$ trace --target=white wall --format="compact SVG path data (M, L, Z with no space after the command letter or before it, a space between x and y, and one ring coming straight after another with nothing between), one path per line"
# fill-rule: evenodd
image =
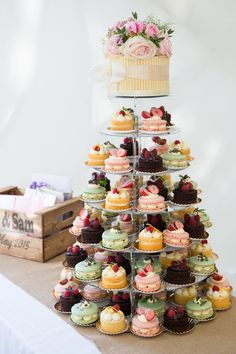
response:
M103 84L92 86L88 81L88 72L90 66L103 58L100 39L104 36L108 26L118 19L128 16L134 9L143 17L153 12L161 19L173 22L176 31L174 37L174 54L171 60L171 80L172 96L152 101L152 105L164 104L173 115L176 122L182 129L182 137L190 143L195 160L189 172L203 189L203 205L209 212L214 222L214 227L210 229L211 242L220 257L218 265L229 273L236 273L236 266L234 261L235 231L233 203L236 199L235 186L235 148L234 139L236 127L234 113L235 57L236 52L234 35L236 28L234 17L236 5L234 0L198 0L123 0L115 1L101 0L97 1L65 0L0 0L0 155L1 163L0 186L13 185L25 186L29 183L31 172L40 172L73 175L74 189L77 193L87 181L89 172L83 164L90 146L103 138L99 136L98 130L107 120L112 109L119 105L118 101L109 102L106 96L106 90ZM141 108L148 107L150 101L146 100Z

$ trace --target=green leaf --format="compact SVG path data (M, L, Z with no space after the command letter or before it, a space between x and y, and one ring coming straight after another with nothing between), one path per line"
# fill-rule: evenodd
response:
M132 12L133 19L136 20L137 20L138 17L137 12Z

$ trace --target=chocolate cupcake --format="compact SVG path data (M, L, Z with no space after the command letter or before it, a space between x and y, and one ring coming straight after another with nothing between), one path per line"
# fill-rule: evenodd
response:
M110 305L113 306L117 304L120 306L120 310L124 313L125 316L129 316L131 313L131 304L130 297L129 293L119 292L115 294L111 297Z
M161 215L162 214L151 215L153 214L148 214L147 217L147 223L152 225L152 226L156 228L160 231L164 231L167 227L167 225L165 221L163 219Z
M150 185L155 185L159 190L158 194L164 197L165 200L168 200L168 188L166 187L166 183L162 177L158 176L159 177L153 176L151 176L150 180L147 181L147 186Z
M102 235L104 231L104 229L99 222L97 218L96 218L91 222L88 221L86 226L82 228L81 233L81 242L84 243L91 244L95 244L99 243L102 239Z
M67 249L66 256L66 260L69 267L74 268L76 264L86 259L87 257L87 252L82 248L81 248L77 245L75 246L69 246Z
M122 254L117 254L114 256L108 256L107 264L111 264L115 263L119 265L117 266L122 266L125 270L127 275L131 274L131 266L129 260L121 255Z
M173 191L174 196L173 201L174 202L178 204L192 204L197 202L197 190L193 188L193 185L190 180L189 176L185 175L186 176L180 176L181 178L175 189Z
M169 307L169 309L165 311L163 319L163 324L165 328L171 331L175 332L179 332L184 331L188 328L189 324L189 318L187 312L183 307L179 305L177 308L171 307Z
M165 281L171 284L175 284L179 285L192 283L194 281L194 277L192 275L191 277L190 269L188 266L186 259L184 259L180 261L174 261L172 262L170 267L167 268L167 272L164 278Z
M138 155L138 142L131 137L126 137L125 139L124 137L123 143L119 145L121 146L120 147L127 151L127 156L131 156Z
M153 150L151 151L145 148L144 148L141 153L137 166L137 170L144 172L158 172L164 170L163 166L163 162L162 158L158 155L156 150Z
M66 312L70 312L73 305L81 301L82 299L82 297L80 293L79 292L77 287L68 287L63 293L60 298L61 311Z
M204 225L200 220L200 216L197 214L193 216L192 216L189 214L185 214L184 217L184 230L189 233L190 238L192 238L201 239L206 238L205 226Z

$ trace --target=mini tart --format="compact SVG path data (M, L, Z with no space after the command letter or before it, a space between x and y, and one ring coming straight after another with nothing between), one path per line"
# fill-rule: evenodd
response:
M161 264L158 258L156 258L148 256L142 256L140 259L135 262L135 264L136 272L137 272L143 269L146 265L151 264L153 266L155 273L160 274L161 274L162 270Z
M75 266L75 277L81 280L93 280L98 279L101 275L101 262L93 259L91 258L87 258L86 260L79 263Z
M142 272L139 272L135 277L135 285L136 289L141 291L148 292L153 292L159 290L161 287L161 283L160 276L154 272L152 271L142 274Z
M174 302L177 304L181 305L185 305L188 301L196 299L197 295L197 290L195 286L193 284L193 286L182 288L176 289L174 292Z
M115 265L108 265L102 272L102 279L101 283L103 288L106 289L122 289L126 287L128 285L126 276L126 272L124 268L115 264ZM117 267L116 271L115 269L114 271L116 265Z
M122 109L122 110L118 112L112 117L110 129L112 130L123 131L133 130L135 121L134 119L134 115L131 111L125 110Z
M130 171L130 160L125 156L122 157L110 155L108 159L105 160L105 171L110 172L126 172Z
M188 255L188 254L187 250L177 250L179 251L163 252L161 253L159 257L160 262L163 269L166 269L171 266L172 261L179 261L186 258Z
M82 325L86 325L91 324L97 321L98 317L98 306L94 303L93 302L89 302L85 300L86 301L81 301L81 302L74 305L71 309L71 319L75 324Z
M114 334L119 333L124 331L126 327L126 323L124 315L122 311L114 309L116 307L108 306L101 312L100 317L101 330L107 333Z
M89 183L87 187L87 188L84 189L82 193L82 196L84 200L92 200L96 201L97 200L101 200L105 198L106 194L106 189L103 187L97 184Z
M165 301L162 300L154 297L145 297L141 299L140 299L137 304L138 308L142 308L155 311L156 316L161 316L164 314L165 310Z
M207 257L214 259L215 257L215 255L211 246L206 239L206 243L204 242L193 243L193 244L190 248L190 255L192 256L196 256L201 254L201 253ZM205 241L204 239L203 241Z
M189 316L190 317L194 319L200 320L207 319L213 316L214 313L212 305L212 302L206 299L202 298L198 299L196 299L188 301L186 304L186 309Z
M105 208L105 209L110 210L125 210L130 208L130 198L129 194L125 191L116 191L114 194L114 190L109 192L108 193L106 197Z
M215 271L215 265L214 260L205 256L201 254L202 255L195 256L188 258L188 263L190 268L192 272L203 274L209 274Z
M142 230L139 234L138 239L138 247L140 250L147 251L158 251L162 249L163 249L163 237L162 233L158 230L153 228L153 232L149 231L150 227L146 227L146 228Z
M211 301L213 308L213 309L217 310L221 310L229 308L231 305L231 300L229 291L226 290L217 286L216 286L209 288L206 294L207 298Z
M162 160L163 158L163 163L164 167L169 168L184 168L188 166L188 163L185 155L180 152L181 151L175 150L171 150L171 151L164 153L161 154Z
M153 311L149 311L149 313L153 313L153 317L152 315L150 319L148 319L148 312L141 314L137 314L132 318L131 327L132 332L140 336L149 337L151 337L157 335L160 331L160 326L158 318L156 317L154 312ZM141 309L137 309L138 311Z
M89 285L91 284L86 284L83 290L83 296L86 300L93 301L97 301L102 300L107 296L107 292L101 289L100 290L97 286Z
M127 232L113 228L103 232L102 237L102 245L107 248L116 250L123 249L128 246L129 243L128 234Z
M230 292L232 288L229 282L223 275L219 275L218 273L215 273L208 278L207 278L206 282L209 288L215 286L215 285L226 290Z
M91 149L88 155L88 163L87 161L88 166L103 166L105 162L105 161L109 156L108 150L101 144L97 144Z

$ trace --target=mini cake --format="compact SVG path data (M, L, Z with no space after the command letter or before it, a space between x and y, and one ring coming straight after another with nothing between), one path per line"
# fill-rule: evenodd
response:
M173 201L178 204L192 204L197 202L197 190L193 188L193 186L191 182L189 182L189 176L185 175L186 176L180 176L181 178L178 184L178 185L173 191L174 196Z
M70 278L59 279L61 280L55 285L53 293L54 296L58 301L62 295L67 288L78 288L78 283L76 283L76 282L70 274Z
M108 296L106 291L101 289L96 286L90 285L91 284L86 284L83 290L83 296L86 300L93 301L101 301Z
M199 299L189 300L186 304L186 309L189 317L198 320L207 319L213 316L214 312L213 311L212 302L205 298L197 298Z
M172 262L170 267L167 268L167 272L165 277L164 280L169 283L172 284L181 285L188 284L194 282L195 278L190 274L190 269L188 266L186 259L184 259L180 261L174 261Z
M138 248L139 250L148 251L158 251L162 249L163 249L163 236L161 232L150 225L148 225L139 233L138 240Z
M197 209L199 208L195 209L192 213L194 215L198 214L200 216L200 220L202 224L203 223L205 227L209 227L210 222L210 218L208 214L206 213L205 209Z
M119 305L117 303L116 305L107 307L101 312L100 317L101 330L102 330L107 333L114 334L122 332L126 329L126 323L125 319L124 314L120 309Z
M83 243L96 244L100 242L102 238L102 235L104 231L104 229L99 222L98 219L94 219L91 223L88 219L87 223L88 224L84 226L81 231L81 240Z
M176 140L170 144L170 149L176 149L180 151L180 152L186 156L186 158L188 161L191 160L190 153L190 148L188 144L186 142L178 140Z
M166 210L166 204L164 198L157 193L159 193L159 189L154 185L148 185L147 188L142 187L140 190L140 196L138 200L138 209L142 211L146 211L151 213L154 212L160 212Z
M202 253L204 255L207 257L214 259L216 258L216 255L215 255L211 246L208 241L209 240L201 240L200 242L194 243L193 244L190 249L190 255L192 256L196 256Z
M158 317L162 316L164 314L165 308L165 303L163 300L156 298L152 296L153 297L145 297L139 300L137 306L139 308L150 310L153 310Z
M119 191L116 187L109 192L108 193L106 197L105 208L108 210L115 210L119 211L129 209L130 207L130 197L128 193L129 192L123 191L125 190Z
M111 149L109 158L105 160L105 170L108 172L126 172L130 171L130 161L127 157L127 153L126 150L122 149L117 149L119 150L112 150Z
M143 269L138 271L137 275L135 277L135 285L136 289L145 292L153 292L159 290L161 287L161 282L160 277L156 272L155 274L154 268L151 264L147 264Z
M159 190L158 194L162 196L166 201L168 198L168 187L166 182L163 177L159 176L151 176L151 177L147 182L147 186L151 185L155 185L158 189Z
M80 325L88 325L97 321L99 316L98 313L98 307L95 303L84 300L74 305L71 310L71 319L75 324Z
M69 287L65 289L60 298L60 301L61 311L66 312L70 312L73 305L81 301L82 299L82 297L77 287Z
M207 278L206 282L208 286L209 287L213 287L215 285L228 291L231 291L232 289L232 288L229 282L224 276L217 273L213 273L209 278Z
M168 143L166 139L163 139L158 136L155 137L154 138L153 136L152 141L156 144L150 147L151 152L152 150L156 150L158 155L160 156L163 153L167 153L169 151L169 147Z
M162 217L161 214L158 214L154 215L148 214L147 217L147 223L151 224L153 226L160 231L162 231L166 229L167 227L166 223Z
M146 337L150 337L154 336L159 333L160 329L160 326L159 321L154 310L147 310L138 307L136 310L136 314L132 319L131 326L132 332L140 336Z
M125 316L129 316L131 313L131 304L130 297L129 293L119 292L118 293L114 293L111 299L110 304L112 306L116 305L117 303L120 307L120 309L124 314Z
M129 235L133 233L133 223L131 214L122 214L118 216L118 224L121 231L124 231L128 233Z
M163 165L163 161L161 157L161 156L158 155L156 150L153 150L151 151L146 148L144 148L141 153L136 169L142 172L159 172L164 170Z
M168 24L163 24L152 15L148 17L143 21L137 20L137 14L133 13L132 17L121 21L117 21L114 25L109 27L104 48L107 61L107 71L111 74L108 76L115 79L113 80L109 79L109 95L133 97L141 97L169 95L169 58L172 54L170 37L173 31ZM123 70L116 70L121 67Z
M103 264L102 265L107 263L108 258L111 254L111 252L103 250L104 249L96 249L95 253L94 254L94 259L99 261Z
M151 256L146 255L144 256L143 256L135 262L136 273L143 269L146 265L150 264L153 266L154 270L155 273L160 274L162 273L162 268L160 262L158 258L151 257Z
M129 195L131 200L133 200L135 198L134 191L134 184L133 180L131 176L130 176L125 175L121 176L120 180L116 183L116 187L119 191L123 191L128 192Z
M87 257L87 253L84 249L79 247L80 246L69 246L67 249L66 256L66 260L69 267L74 268L76 264L86 259Z
M164 313L164 319L163 324L165 328L171 331L176 332L181 332L187 329L188 327L189 322L189 318L187 312L183 307L179 305L176 309L174 307L170 306L168 310Z
M193 186L194 189L198 189L198 185L196 181L195 181L189 177L188 178L188 182L190 182ZM179 183L177 180L174 184L174 188L177 188ZM193 207L193 212L195 210Z
M193 285L193 286L176 289L174 292L174 302L177 304L181 305L185 305L188 301L196 299L197 295L197 290L196 286Z
M112 118L111 123L110 129L112 130L121 131L126 131L133 130L134 128L135 120L134 111L130 108L128 108L122 107L122 109L115 113Z
M116 254L115 256L113 255L109 255L107 263L112 265L116 263L120 266L124 268L126 272L126 275L129 275L131 272L131 266L129 260L122 255L120 254Z
M89 181L89 182L86 188L83 189L82 194L83 199L86 201L86 200L91 201L103 200L105 198L106 194L106 189L99 184L98 185L96 181Z
M72 225L71 231L75 234L79 236L81 233L81 229L88 223L86 222L93 218L91 218L91 213L86 209L84 208L80 210L79 214L75 219L73 222L73 227Z
M198 214L193 216L188 215L190 214L185 214L184 217L184 230L189 233L190 238L199 239L205 238L206 236L205 228L203 223L201 223L200 218L200 217Z
M88 155L88 160L87 164L90 166L102 166L105 164L105 160L109 157L109 152L103 144L96 144L96 145L92 147Z
M183 153L176 149L172 149L167 152L162 153L161 156L163 160L163 163L164 167L171 169L180 168L184 168L188 166L188 163L186 157Z
M125 139L124 137L123 143L119 147L127 151L127 156L134 156L138 155L139 150L137 149L139 148L138 141L136 141L136 139L132 137L126 137Z
M160 262L163 269L166 269L171 266L172 262L175 261L180 261L188 257L188 253L187 249L182 249L184 250L179 250L166 252L162 252L159 257Z
M201 254L197 256L193 256L189 258L188 257L188 261L191 271L196 273L205 274L210 274L215 271L215 264L213 259L207 257L202 254Z
M104 231L102 235L102 243L103 247L110 249L116 250L123 249L128 246L129 242L128 234L126 231L122 231L116 228L111 228L111 229Z
M142 118L141 130L150 132L161 131L166 131L166 126L167 122L163 119L162 120L163 115L163 111L158 108L152 107L154 108L151 108L150 112L144 111L143 110L141 114Z
M215 286L209 288L206 294L207 298L211 301L213 308L213 309L218 310L228 309L231 305L231 300L230 293L229 291L216 285L213 285Z
M108 289L122 289L126 287L127 285L126 273L125 269L117 264L113 264L115 265L108 265L102 272L102 279L101 283L103 288Z
M164 241L165 244L170 246L177 247L185 247L189 245L189 234L183 229L184 225L179 221L174 220L168 225L167 229L163 231Z
M79 262L81 263L76 264L75 269L75 276L80 280L94 280L100 278L102 270L101 269L101 262L88 257L85 261Z

